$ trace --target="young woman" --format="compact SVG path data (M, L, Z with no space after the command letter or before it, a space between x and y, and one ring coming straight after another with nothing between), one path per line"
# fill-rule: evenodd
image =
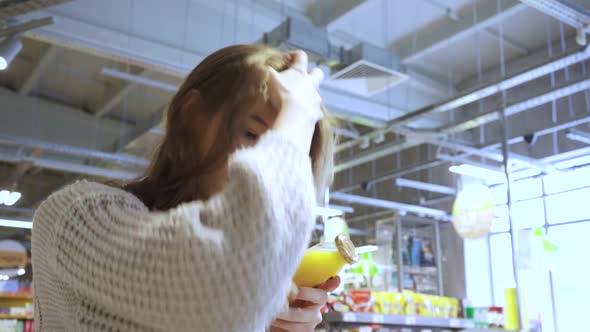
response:
M312 331L321 318L318 310L326 300L326 291L337 287L339 280L333 279L319 289L298 288L295 298L308 302L305 308L285 308L293 274L309 241L315 218L313 212L317 193L331 180L332 135L323 117L318 87L323 75L319 69L309 71L305 52L281 53L265 46L239 45L223 49L209 56L192 71L171 102L167 115L167 133L150 167L142 178L119 188L82 180L53 194L38 208L34 221L32 244L35 292L36 331L255 331L272 326L271 331Z

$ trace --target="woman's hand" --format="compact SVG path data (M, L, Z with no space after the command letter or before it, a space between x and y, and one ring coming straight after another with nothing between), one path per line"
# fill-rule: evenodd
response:
M286 70L279 73L270 67L270 77L268 85L269 97L271 105L280 111L274 124L274 129L284 134L307 153L310 147L315 125L323 116L321 109L321 98L318 91L319 86L323 78L323 73L319 68L315 68L308 72L308 58L306 53L302 51L289 52L291 66Z
M340 277L334 277L316 288L299 288L295 300L287 312L281 313L271 325L270 332L312 332L315 328L322 320L320 309L325 305L328 300L328 292L332 291L338 287L340 283ZM296 302L296 306L292 305Z

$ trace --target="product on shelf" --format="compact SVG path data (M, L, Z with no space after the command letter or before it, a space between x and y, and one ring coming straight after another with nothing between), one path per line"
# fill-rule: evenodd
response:
M372 296L371 290L352 290L347 292L350 298L351 303L349 304L353 312L372 312L374 302Z
M350 290L342 293L340 296L331 298L329 305L330 309L339 312L368 312L384 314L417 316L447 318L459 318L459 300L455 298L416 293L412 291L405 291L401 293L391 292L372 292L368 290Z

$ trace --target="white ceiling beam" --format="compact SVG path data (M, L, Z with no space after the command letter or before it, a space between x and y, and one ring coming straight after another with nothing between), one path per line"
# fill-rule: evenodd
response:
M456 21L446 20L416 32L399 42L396 46L402 59L402 63L406 64L414 62L457 41L465 38L478 31L495 24L501 20L524 10L528 7L521 2L514 0L504 0L503 11L498 14L497 1L477 1L476 8L479 22L475 25L471 19L462 18Z
M96 118L97 117L102 117L107 114L119 104L131 91L135 89L138 85L135 83L129 82L131 83L126 83L123 87L101 105L94 114Z
M94 114L97 117L101 117L109 113L113 109L120 103L122 102L124 98L136 88L138 84L134 82L127 82L123 87L101 105ZM137 75L144 76L149 72L147 70L143 70L142 72Z
M47 50L44 53L39 60L30 73L26 78L19 89L18 93L24 96L29 94L47 67L55 58L57 54L57 47L52 45L51 44Z
M505 44L511 47L520 53L524 55L529 55L530 51L524 44L512 38L505 35L500 36L500 33L495 29L490 27L483 30L489 35L499 40L501 38Z

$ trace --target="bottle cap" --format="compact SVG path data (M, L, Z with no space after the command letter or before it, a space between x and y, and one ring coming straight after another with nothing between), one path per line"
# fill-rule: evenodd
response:
M348 236L340 234L335 238L335 243L339 253L344 259L348 264L353 264L359 261L359 258L356 252L355 246Z

